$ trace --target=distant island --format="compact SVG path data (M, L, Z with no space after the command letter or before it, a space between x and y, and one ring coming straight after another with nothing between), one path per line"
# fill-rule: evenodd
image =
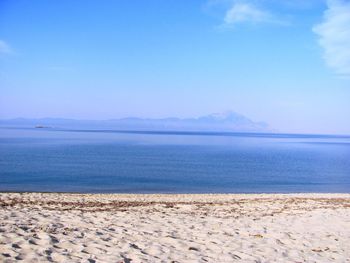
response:
M273 131L267 123L254 121L242 115L232 111L228 111L221 113L215 113L195 118L163 118L159 119L143 118L137 118L133 117L117 119L101 120L81 120L58 118L49 118L33 119L19 118L4 120L0 120L0 126L5 127L23 127L48 128L81 129L107 129L130 130L147 130L170 131L204 131L227 132L269 132Z

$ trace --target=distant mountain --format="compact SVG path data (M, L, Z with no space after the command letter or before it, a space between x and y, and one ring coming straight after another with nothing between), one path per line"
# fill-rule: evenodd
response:
M20 118L4 120L0 120L0 126L5 127L47 127L67 129L104 129L127 130L148 130L171 131L211 131L234 132L270 132L272 131L266 123L262 122L255 122L244 116L231 111L220 113L216 113L196 118L187 118L183 119L177 118L148 119L140 118L128 118L104 120L80 120L57 118L52 118L30 119Z

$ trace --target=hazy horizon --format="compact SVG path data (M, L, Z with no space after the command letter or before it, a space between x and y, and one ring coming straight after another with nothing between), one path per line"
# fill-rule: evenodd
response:
M191 118L217 112L232 110L256 122L265 122L278 131L287 133L350 134L350 2L343 0L280 1L226 0L167 1L153 0L144 2L128 1L23 1L5 1L0 2L0 119L25 118L61 118L95 120L103 120L133 117L158 119L170 117Z
M30 128L32 129L41 126L45 128L54 128L53 130L74 130L97 131L99 130L104 131L108 130L112 131L149 132L162 133L167 134L167 132L178 132L187 134L214 133L239 133L274 134L299 135L342 136L350 137L350 133L324 133L302 132L289 132L281 131L272 127L267 122L251 120L247 116L241 115L243 118L247 118L254 125L258 125L250 129L240 127L230 128L226 126L220 126L220 121L217 123L219 126L209 126L205 128L198 126L193 122L193 125L190 129L185 126L174 126L174 123L182 124L181 122L196 121L204 117L210 116L211 114L207 115L185 118L180 118L172 116L161 118L143 118L131 116L127 117L107 119L90 119L54 118L49 117L35 118L21 118L23 117L4 119L0 119L0 128ZM123 124L132 124L131 126L126 125L118 126L119 121ZM224 124L228 120L223 120L222 124Z

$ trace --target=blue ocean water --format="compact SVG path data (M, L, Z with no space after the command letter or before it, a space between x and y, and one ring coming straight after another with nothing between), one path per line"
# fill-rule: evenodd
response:
M117 193L122 192L147 193L209 193L314 192L350 192L350 137L344 136L295 135L279 134L209 133L174 132L145 132L92 131L84 130L77 131L46 129L12 129L0 128L0 191L32 191Z

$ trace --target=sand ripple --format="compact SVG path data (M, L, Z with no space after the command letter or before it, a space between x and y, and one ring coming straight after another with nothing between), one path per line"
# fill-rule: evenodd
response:
M96 195L25 193L0 193L0 262L11 262L21 260L29 262L187 262L350 262L350 195L342 194L257 195Z

